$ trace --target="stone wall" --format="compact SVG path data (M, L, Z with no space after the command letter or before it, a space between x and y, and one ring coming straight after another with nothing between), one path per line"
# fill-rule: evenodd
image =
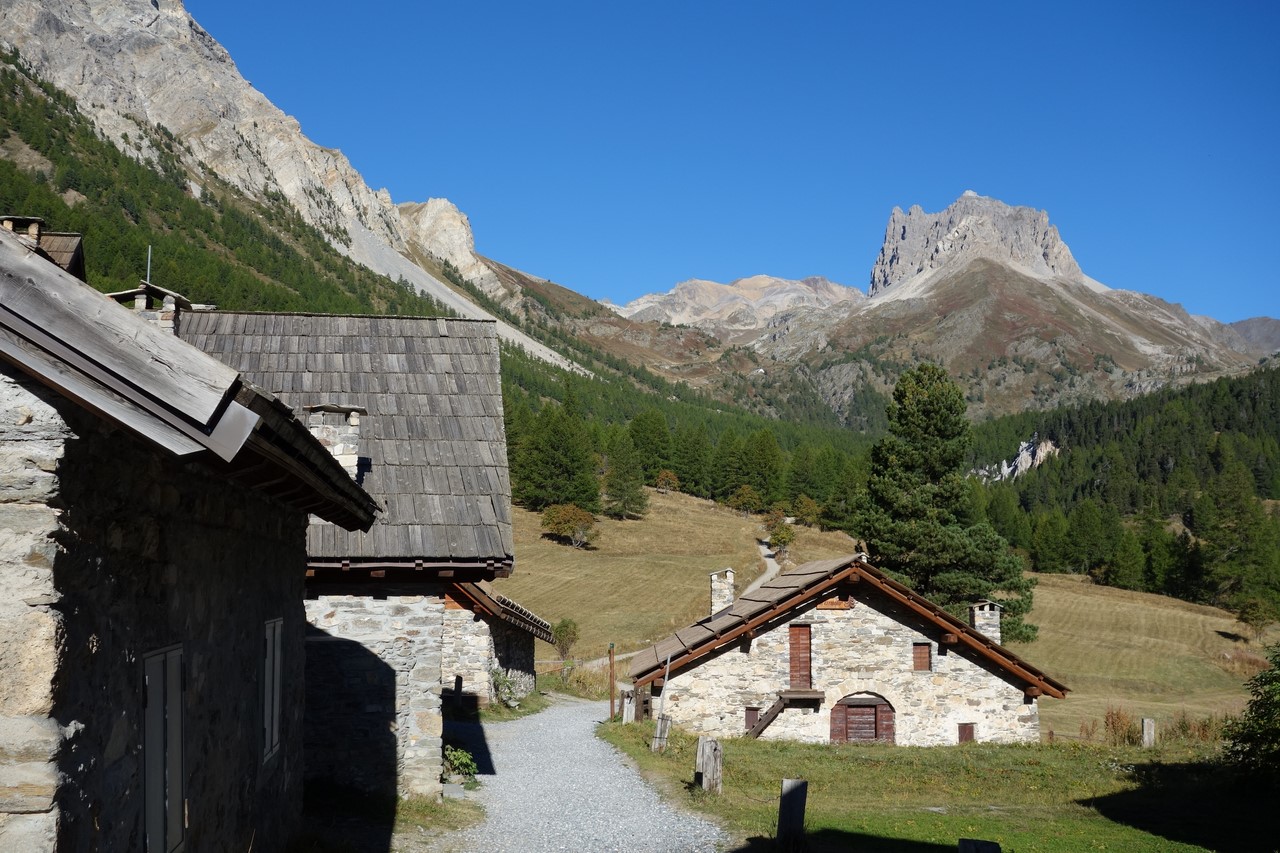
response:
M518 698L532 693L536 686L535 653L535 639L533 635L504 621L493 620L491 627L492 640L496 656L496 664L512 682L514 695Z
M745 707L768 708L789 685L788 624L810 624L812 688L825 694L817 708L788 707L760 736L765 739L788 739L809 742L830 742L830 708L844 697L861 692L882 695L895 709L896 743L906 745L957 744L960 723L974 723L975 740L998 742L1038 741L1038 708L1034 699L1024 697L1022 686L1007 680L969 654L937 643L939 633L884 600L841 602L831 599L750 640L725 650L694 667L672 675L666 687L665 713L678 725L696 733L720 737L740 736L745 730ZM929 642L932 670L913 671L913 644Z
M444 615L444 630L440 678L442 689L452 694L460 685L462 697L474 697L480 706L485 706L494 700L491 672L498 664L489 622L466 607L449 599Z
M365 790L413 795L435 795L441 791L440 774L442 769L441 660L445 617L443 589L417 587L410 595L387 588L314 588L305 606L310 629L307 645L307 777L349 784Z
M299 824L301 805L304 536L306 517L220 478L197 463L181 463L120 431L108 432L102 422L8 369L0 366L0 604L0 825L0 849L48 849L79 850L143 850L143 655L181 643L186 673L183 706L187 832L185 850L281 849ZM265 622L283 618L281 749L264 764L260 704Z

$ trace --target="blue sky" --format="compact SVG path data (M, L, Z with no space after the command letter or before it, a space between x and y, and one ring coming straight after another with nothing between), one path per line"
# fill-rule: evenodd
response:
M819 275L864 289L893 206L941 210L965 190L1047 210L1086 273L1109 285L1152 293L1225 321L1280 313L1276 211L1280 190L1280 3L1035 3L486 2L279 3L239 0L186 0L192 15L229 50L243 74L320 144L341 149L374 188L387 187L396 202L446 196L470 216L479 252L592 296L622 302L693 277L724 281L760 273L790 278Z

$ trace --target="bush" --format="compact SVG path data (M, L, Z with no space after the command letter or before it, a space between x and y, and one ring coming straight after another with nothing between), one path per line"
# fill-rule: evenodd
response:
M1247 684L1251 697L1242 716L1228 722L1224 728L1224 734L1227 741L1226 756L1230 761L1251 772L1264 776L1269 775L1273 781L1280 781L1280 643L1268 648L1267 653L1270 667L1251 678Z
M443 749L444 769L444 776L455 775L461 776L468 781L474 781L479 768L472 754L466 749L451 745L445 745Z
M552 627L553 644L563 660L567 660L574 645L579 637L579 629L575 621L565 618Z
M658 473L655 483L656 488L659 493L666 494L667 492L680 490L680 482L676 474L670 470L664 469Z
M595 525L595 517L589 512L573 504L556 504L545 509L542 515L541 526L547 536L566 542L577 548L581 548L595 539L599 532Z
M1104 717L1104 728L1107 743L1113 746L1136 746L1142 743L1141 725L1137 719L1127 710L1122 707L1107 706Z

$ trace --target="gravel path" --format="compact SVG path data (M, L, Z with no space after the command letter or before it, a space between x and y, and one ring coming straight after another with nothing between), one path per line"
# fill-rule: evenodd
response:
M649 853L689 853L721 849L728 841L720 829L703 818L680 812L664 802L620 753L594 735L595 724L608 716L607 704L559 696L549 709L525 718L483 726L484 746L474 751L481 765L481 789L467 795L486 807L486 822L456 836L456 850L538 853L545 851L631 851L642 848ZM493 766L486 768L483 757L486 750Z

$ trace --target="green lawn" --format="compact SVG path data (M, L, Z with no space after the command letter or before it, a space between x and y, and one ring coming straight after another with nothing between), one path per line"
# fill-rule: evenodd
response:
M1273 850L1280 837L1262 824L1274 795L1246 786L1212 761L1215 747L1191 743L1168 744L1154 751L1072 743L1052 745L989 745L921 748L857 745L828 746L739 739L724 741L724 792L716 797L691 787L696 738L676 732L665 755L648 752L653 723L637 725L603 724L599 734L635 758L642 769L681 802L716 817L737 840L737 850L766 850L775 832L780 779L801 778L808 780L807 836L811 851L954 851L959 838L996 840L1004 851L1112 851Z

